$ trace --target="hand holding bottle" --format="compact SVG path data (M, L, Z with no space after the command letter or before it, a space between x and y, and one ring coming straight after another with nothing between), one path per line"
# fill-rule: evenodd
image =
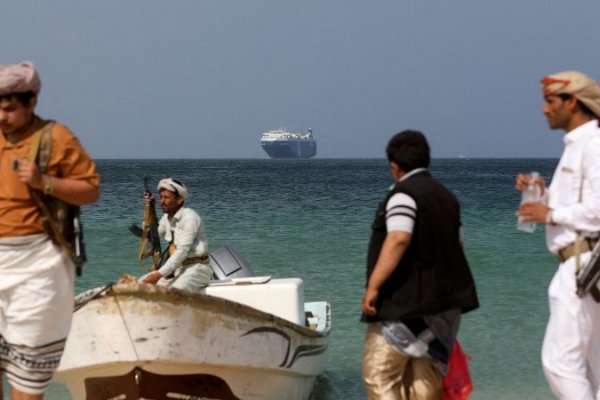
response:
M515 188L522 192L520 207L517 213L518 219L518 223L517 228L521 231L532 233L535 231L537 223L546 223L550 209L545 205L540 202L542 196L545 191L545 182L535 171L530 174L520 174L517 176Z
M546 188L545 182L544 178L540 177L538 173L534 171L530 174L525 174L521 173L517 175L515 185L515 189L521 192L523 191L523 189L533 182L539 186L540 192L540 196L544 195Z

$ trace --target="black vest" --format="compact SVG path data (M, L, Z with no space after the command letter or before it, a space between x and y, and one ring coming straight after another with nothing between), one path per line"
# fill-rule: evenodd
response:
M385 216L387 203L390 197L397 193L405 193L415 200L417 207L417 214L410 244L397 267L380 289L376 306L377 316L362 316L364 322L387 321L396 321L419 317L457 308L465 313L478 307L478 301L472 276L459 238L460 220L460 206L455 196L441 184L432 178L429 172L423 171L397 183L379 207L373 224L367 262L367 282L373 270L387 234Z

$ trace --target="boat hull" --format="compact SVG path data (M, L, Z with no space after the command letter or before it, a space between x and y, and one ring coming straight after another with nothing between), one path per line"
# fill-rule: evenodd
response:
M75 313L71 330L56 378L66 384L74 399L106 399L126 395L121 399L162 398L276 399L283 400L309 399L317 376L324 371L330 326L328 321L325 330L316 331L236 302L203 294L190 294L173 289L133 283L116 285L109 294L92 300ZM185 397L161 397L158 385L168 392Z
M268 154L270 158L310 158L316 155L317 150L316 141L312 140L261 140L261 148Z

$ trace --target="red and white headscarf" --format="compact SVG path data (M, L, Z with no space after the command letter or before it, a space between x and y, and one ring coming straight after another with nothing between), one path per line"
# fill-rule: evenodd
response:
M573 71L566 71L544 77L541 81L542 89L545 96L565 94L572 95L584 104L600 119L600 87L597 82L581 72Z

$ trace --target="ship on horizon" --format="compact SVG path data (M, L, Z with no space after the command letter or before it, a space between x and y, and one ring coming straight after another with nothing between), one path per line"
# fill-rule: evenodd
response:
M316 155L317 148L316 143L316 139L313 134L311 129L305 132L294 133L283 129L277 129L262 133L260 141L261 146L270 158L278 159L283 158L310 158Z

